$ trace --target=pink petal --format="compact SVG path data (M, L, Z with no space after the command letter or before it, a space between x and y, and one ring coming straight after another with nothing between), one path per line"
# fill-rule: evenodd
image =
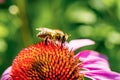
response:
M106 57L105 56L100 54L97 52L89 50L84 50L86 51L83 51L79 53L76 55L75 56L75 57L79 57L79 58L83 63L82 64L82 68L85 70L80 72L83 73L84 73L86 77L90 78L94 80L120 80L120 74L115 72L111 71Z
M73 49L71 50L74 51L81 47L82 47L95 44L95 42L91 40L87 39L76 39L78 40L74 40L70 41L68 47L69 45L69 50Z
M7 68L2 75L2 76L1 80L12 80L11 76L10 78L11 67L11 66Z
M120 74L112 71L99 70L96 70L92 71L86 71L85 76L93 80L120 80Z
M100 70L98 69L110 70L110 69L106 56L102 55L97 52L89 50L84 50L86 51L83 51L79 53L76 55L75 56L75 57L79 57L80 60L84 62L82 63L84 68L88 70L96 70L94 69Z

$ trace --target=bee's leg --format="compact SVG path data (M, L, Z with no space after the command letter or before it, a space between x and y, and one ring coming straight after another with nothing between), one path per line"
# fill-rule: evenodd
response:
M65 36L65 34L62 38L62 44L66 41Z
M48 37L46 37L44 42L45 44L46 45L47 45L48 39Z
M64 46L65 39L65 35L63 36L62 37L61 47Z
M58 35L56 36L55 37L54 43L57 45L61 44L59 42L61 37Z
M59 36L57 36L57 40L59 41L61 37Z

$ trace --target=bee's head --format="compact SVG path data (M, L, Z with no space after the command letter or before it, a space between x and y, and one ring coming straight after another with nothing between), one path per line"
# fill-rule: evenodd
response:
M70 35L66 34L64 36L65 40L67 40L69 36Z

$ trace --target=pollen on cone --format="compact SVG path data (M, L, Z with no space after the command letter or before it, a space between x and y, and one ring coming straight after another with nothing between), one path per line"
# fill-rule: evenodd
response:
M48 42L47 46L46 44L45 46L44 42L41 42L34 45L29 46L29 47L22 50L14 60L12 66L11 76L13 79L14 80L75 80L73 79L83 80L83 74L80 74L81 67L80 69L79 65L80 67L80 62L78 58L74 58L74 53L69 51L68 48L64 47L65 46L61 47L60 45L57 45L53 42Z

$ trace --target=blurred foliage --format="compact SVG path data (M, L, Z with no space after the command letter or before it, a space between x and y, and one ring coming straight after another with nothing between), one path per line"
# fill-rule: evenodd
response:
M39 41L39 39L35 37L37 32L34 28L41 27L56 28L62 30L70 35L71 35L68 41L72 40L73 39L79 39L88 38L94 40L97 44L92 46L81 48L80 50L88 49L92 49L98 51L102 54L106 55L110 64L111 69L117 72L120 72L120 0L0 0L0 76L2 73L6 68L12 64L12 61L19 52L22 49L26 47Z

